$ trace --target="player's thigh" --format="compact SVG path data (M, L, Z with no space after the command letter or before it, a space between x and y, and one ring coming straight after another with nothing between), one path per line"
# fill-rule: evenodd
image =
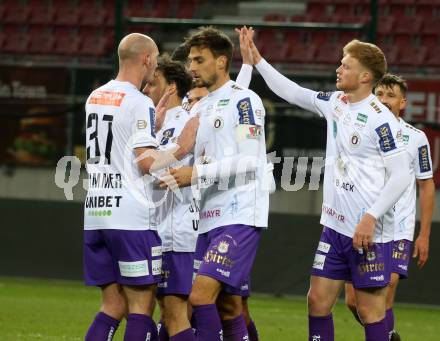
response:
M229 320L235 318L243 313L243 298L238 295L232 295L222 291L219 295L216 302L219 313L222 320Z
M348 307L353 310L354 309L356 309L356 298L354 288L352 283L350 282L346 282L345 285L345 302Z
M355 289L355 294L356 298L358 315L364 324L368 324L381 321L385 317L386 303L386 298L388 287L374 287Z
M198 274L195 279L190 296L190 302L193 306L209 304L214 304L221 290L221 282L215 279L208 276Z
M327 316L331 311L344 285L345 281L343 280L336 280L312 275L310 279L310 288L308 294L308 301L309 313L314 316Z

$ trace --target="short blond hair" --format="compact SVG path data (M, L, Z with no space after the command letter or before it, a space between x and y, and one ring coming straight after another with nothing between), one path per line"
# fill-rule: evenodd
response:
M373 78L373 87L384 76L387 71L387 63L386 58L382 50L377 46L373 44L364 42L354 39L344 46L343 51L344 56L348 54L352 57L357 59L361 64L372 72Z

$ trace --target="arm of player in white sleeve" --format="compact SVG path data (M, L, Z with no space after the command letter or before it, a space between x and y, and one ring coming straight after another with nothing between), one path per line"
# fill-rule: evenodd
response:
M261 59L259 63L255 65L257 69L270 89L277 95L288 102L315 113L321 115L321 113L316 105L315 100L318 95L318 92L305 88L303 88L280 73L264 59Z
M384 215L398 200L409 185L411 180L410 170L410 165L408 155L405 151L400 152L400 153L384 158L385 169L389 177L379 197L373 205L366 211L377 219Z
M238 75L236 79L236 83L240 86L245 88L249 88L249 85L251 81L252 76L252 72L253 68L252 65L246 64L242 64L242 66Z
M236 128L235 132L238 149L238 153L232 156L226 157L218 161L207 164L202 164L196 165L197 173L197 177L200 179L208 179L213 181L217 181L221 178L227 178L231 176L235 176L247 173L255 172L257 168L262 162L258 157L261 145L258 138L249 137L249 132L250 130L254 131L255 137L262 132L260 126L240 124Z

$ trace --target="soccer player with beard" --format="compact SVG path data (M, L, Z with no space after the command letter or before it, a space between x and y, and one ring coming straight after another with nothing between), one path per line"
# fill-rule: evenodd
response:
M242 285L248 280L262 229L267 227L268 205L268 190L264 190L266 160L264 134L264 108L260 99L255 93L239 86L229 78L229 67L232 57L232 43L226 35L213 28L203 28L188 38L187 43L190 47L189 66L196 86L206 86L210 93L198 103L197 110L200 114L200 121L195 148L195 158L203 160L194 167L184 167L170 172L180 186L185 186L196 180L202 188L199 230L195 259L196 277L190 297L197 328L197 340L208 341L225 339L232 340L248 340L248 334L242 312ZM222 316L220 321L217 305Z
M159 328L159 340L173 340L186 330L191 333L188 317L188 297L190 293L192 284L192 272L197 235L198 213L193 211L198 205L193 197L191 187L180 189L178 196L175 192L158 189L153 190L153 201L159 203L155 213L157 228L162 241L162 281L158 285L157 294L161 311L162 320ZM154 79L144 88L144 93L150 97L155 105L159 105L160 99L164 97L167 92L171 93L167 101L165 114L157 132L157 140L160 150L167 150L176 148L177 140L190 116L188 112L181 107L182 99L191 87L192 78L181 63L172 60L166 57L160 57ZM168 166L175 167L193 164L193 154L188 154L185 158Z
M327 138L323 201L321 223L324 227L313 264L308 297L309 323L309 340L334 341L334 326L331 312L345 281L352 281L355 291L358 313L365 329L365 340L370 341L388 341L388 329L385 317L385 306L387 287L390 281L392 248L394 231L392 207L410 183L409 162L403 144L399 122L388 109L372 93L373 88L386 72L387 66L385 57L380 49L375 45L354 40L344 46L341 64L336 71L336 92L316 92L302 87L282 75L262 58L249 35L252 30L245 27L240 32L247 40L247 46L252 52L255 65L272 91L287 101L324 117L327 121Z
M148 158L136 163L136 156L143 152L157 147L154 131L154 106L151 100L139 91L153 77L157 64L158 49L155 43L150 37L137 33L132 33L123 38L118 46L119 64L119 71L116 78L92 92L86 103L87 141L87 170L89 174L89 185L84 211L84 271L86 285L100 286L102 299L101 308L85 337L85 341L107 341L112 339L121 319L126 316L127 320L124 341L144 341L148 339L154 340L157 336L156 327L151 317L155 298L156 283L160 282L161 242L155 227L150 223L151 219L149 204L152 189L141 181L143 173L147 173L154 159Z
M411 256L411 247L414 236L416 207L416 182L419 189L420 210L420 217L421 225L419 234L414 244L413 258L419 256L418 265L421 269L428 259L430 234L435 194L429 143L424 132L407 123L400 117L406 106L407 83L400 77L392 74L386 74L377 84L374 91L378 99L398 118L402 131L402 137L410 158L410 170L412 178L410 185L394 207L394 235L391 278L386 299L386 315L391 341L397 341L401 338L394 329L394 320L393 305L397 287L400 279L406 279L408 275L408 267ZM356 300L352 283L346 283L346 303L359 322L356 307Z

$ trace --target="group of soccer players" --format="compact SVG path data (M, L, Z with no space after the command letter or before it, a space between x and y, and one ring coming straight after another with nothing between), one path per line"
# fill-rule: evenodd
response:
M327 121L327 139L323 205L321 223L324 227L313 264L308 297L309 323L309 341L329 341L334 339L332 308L345 284L347 302L364 329L367 341L384 341L396 336L393 332L392 302L399 276L406 278L415 221L415 178L420 188L422 226L414 248L421 267L426 262L433 205L433 184L429 145L424 134L398 117L405 104L406 84L400 77L385 74L387 69L386 58L377 46L355 40L344 47L341 65L337 70L336 92L326 93L305 89L283 76L262 58L253 41L254 30L245 27L238 29L243 65L236 83L230 79L229 72L234 45L225 34L214 28L201 28L187 38L183 46L183 63L164 56L158 59L159 51L154 41L147 36L135 33L124 37L118 46L119 70L116 79L93 91L86 102L88 192L85 206L84 271L86 284L101 287L102 305L87 333L86 341L111 340L122 319L127 319L124 341L167 340L230 341L259 340L247 307L251 271L262 230L267 229L269 201L273 178L266 156L264 123L265 110L260 97L248 88L254 64L272 91L287 101L324 117ZM161 320L157 327L152 319L156 299L160 308Z

